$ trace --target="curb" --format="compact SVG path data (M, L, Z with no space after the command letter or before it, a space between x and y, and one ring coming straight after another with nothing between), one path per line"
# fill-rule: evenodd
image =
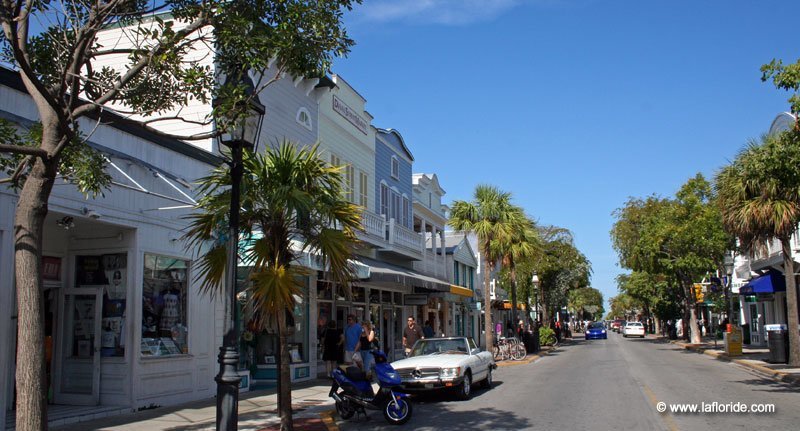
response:
M800 386L800 377L792 374L770 368L766 366L748 361L744 359L732 358L723 352L705 348L699 345L688 344L675 342L674 344L686 350L698 352L722 361L731 362L753 370L774 380L794 385Z
M515 366L529 364L536 361L546 355L551 351L557 350L558 346L553 346L546 350L540 350L540 352L536 354L531 354L526 356L526 358L520 361L506 360L500 362L496 362L497 367L502 367Z

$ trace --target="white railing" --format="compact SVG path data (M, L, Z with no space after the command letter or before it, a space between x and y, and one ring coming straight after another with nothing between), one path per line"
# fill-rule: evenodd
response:
M384 240L386 240L386 221L384 217L366 210L362 211L362 224L365 233L375 236Z
M423 237L418 233L410 229L396 223L395 219L389 219L389 243L392 244L403 247L415 253L422 254L424 245Z

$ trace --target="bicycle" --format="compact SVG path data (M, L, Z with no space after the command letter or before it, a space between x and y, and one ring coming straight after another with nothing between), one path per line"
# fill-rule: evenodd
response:
M515 360L521 360L525 358L527 354L524 346L518 338L514 337L502 338L496 342L493 352L494 352L494 360L504 360L508 359Z

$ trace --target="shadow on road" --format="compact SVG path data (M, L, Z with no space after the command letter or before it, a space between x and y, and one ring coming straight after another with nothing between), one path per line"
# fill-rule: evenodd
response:
M474 411L448 411L445 404L423 404L418 406L415 402L413 415L411 419L403 428L416 430L420 429L441 430L493 430L491 431L529 429L533 427L533 423L528 419L520 417L513 412L490 407ZM398 428L385 422L379 412L371 412L368 420L348 421L336 421L343 431L359 429L380 430L397 430Z
M736 380L732 382L754 386L753 391L769 392L784 393L800 393L800 388L786 383L778 382L765 378L753 378L755 379L740 380Z

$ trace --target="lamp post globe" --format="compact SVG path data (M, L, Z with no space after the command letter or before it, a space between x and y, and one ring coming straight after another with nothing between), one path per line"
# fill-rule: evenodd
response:
M237 296L238 243L239 235L240 185L243 174L243 148L255 149L257 145L265 109L258 99L253 83L247 70L242 70L239 77L228 76L225 85L234 85L233 79L239 79L238 85L243 86L248 102L243 113L235 114L220 137L220 144L230 149L229 163L231 175L231 193L225 286L226 295L228 299L229 319L218 357L219 372L215 379L217 383L216 412L216 430L221 431L234 431L238 429L238 397L241 378L238 374L239 353L237 347L239 335L236 316Z

